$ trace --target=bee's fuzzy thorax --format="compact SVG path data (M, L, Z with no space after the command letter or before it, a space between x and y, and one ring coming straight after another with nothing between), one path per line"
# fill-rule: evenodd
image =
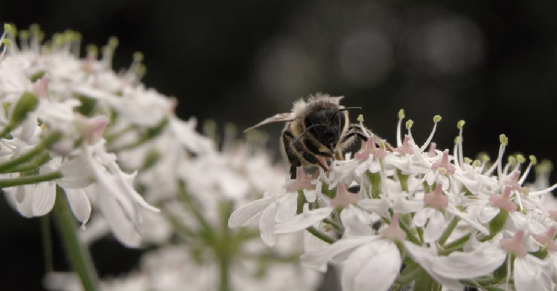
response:
M335 105L340 106L340 101L345 97L343 96L333 97L327 94L317 93L314 95L310 95L307 99L307 101L302 98L294 102L292 112L297 118L304 115L304 111L308 110L308 105L312 103L317 102L330 103Z

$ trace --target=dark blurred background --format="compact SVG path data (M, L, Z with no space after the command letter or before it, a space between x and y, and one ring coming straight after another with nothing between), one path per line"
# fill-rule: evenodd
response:
M426 1L394 0L360 1L275 0L181 1L176 0L18 1L2 0L0 4L0 22L14 22L20 29L37 22L49 37L55 32L71 29L82 32L84 44L104 45L111 35L120 39L114 63L116 69L127 67L134 51L143 51L148 71L144 81L147 86L180 99L178 114L185 119L195 115L199 120L213 119L220 123L233 122L243 129L275 113L289 111L292 101L316 92L345 96L344 105L364 107L365 123L381 136L394 142L398 109L405 108L407 117L414 120L413 134L420 144L431 131L433 115L440 114L443 118L435 139L439 148L452 148L458 119L466 119L464 153L471 158L480 150L496 155L499 134L506 133L510 140L509 153L518 151L557 161L555 130L557 123L554 112L557 107L557 2L537 0L527 1L488 1L484 0ZM9 208L2 198L0 202L0 266L1 290L40 290L43 267L38 219L24 219ZM137 260L137 251L125 250L112 241L106 240L94 245L93 251L101 276L111 276L126 270ZM277 150L281 125L273 125L266 128L271 135L269 149ZM66 268L59 256L54 265L59 269Z

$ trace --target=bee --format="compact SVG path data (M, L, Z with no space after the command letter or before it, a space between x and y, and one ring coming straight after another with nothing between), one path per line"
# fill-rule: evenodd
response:
M365 141L372 135L371 131L359 124L350 124L348 110L362 108L358 107L345 107L339 104L343 97L333 97L323 94L317 94L305 100L301 99L295 102L290 113L280 113L268 118L244 131L245 132L263 125L278 122L286 122L280 138L280 148L283 158L288 162L292 179L296 178L296 169L300 166L318 166L327 171L328 167L327 160L342 159L342 152L353 143L358 137Z

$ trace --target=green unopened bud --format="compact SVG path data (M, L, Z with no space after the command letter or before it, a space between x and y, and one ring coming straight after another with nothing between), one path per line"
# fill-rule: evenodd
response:
M525 157L521 154L517 154L516 157L517 161L522 164L523 163L526 161Z
M364 121L364 118L362 114L359 114L358 119L357 117L357 121L361 123L362 122Z
M398 117L399 119L403 119L405 118L405 114L404 109L400 109L398 113Z
M506 135L505 134L501 134L499 138L499 139L502 145L503 144L504 146L508 145L508 139Z
M26 119L28 113L34 111L38 104L38 97L33 94L29 92L24 92L15 105L13 110L11 114L10 123L9 127L14 127L18 125Z
M412 120L408 120L406 123L406 129L411 129L411 126L412 128L414 122Z
M457 125L457 129L460 129L458 130L463 129L461 128L465 125L465 121L463 120L459 120L461 121L458 121Z
M538 164L537 163L537 159L534 155L530 155L529 157L530 163L532 163L534 165Z
M433 117L433 121L436 123L441 121L442 117L440 115L436 115Z

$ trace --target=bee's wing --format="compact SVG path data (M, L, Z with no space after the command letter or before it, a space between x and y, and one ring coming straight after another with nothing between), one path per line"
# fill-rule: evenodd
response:
M295 115L292 113L280 113L268 118L257 124L244 130L244 132L246 132L266 124L280 122L286 122L291 121L295 119Z

